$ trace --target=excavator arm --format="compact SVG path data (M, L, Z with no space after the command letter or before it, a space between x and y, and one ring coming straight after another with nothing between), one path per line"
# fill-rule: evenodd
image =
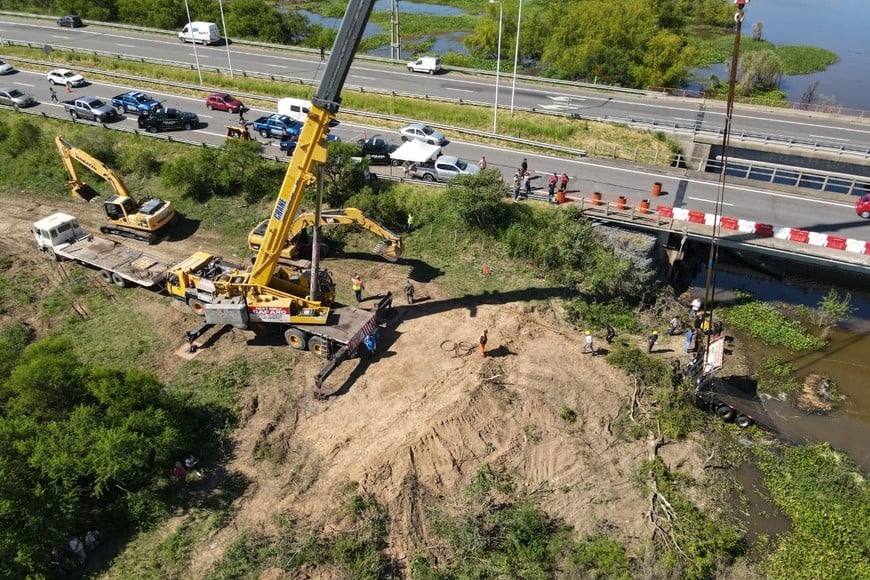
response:
M339 110L340 94L365 27L376 0L350 0L325 69L323 78L312 100L312 105L287 169L263 239L248 280L253 286L268 286L278 264L306 187L315 181L313 170L315 163L324 163L327 158L326 136L331 122Z
M365 216L361 210L354 208L342 208L321 211L320 226L341 225L355 225L382 238L380 242L374 247L374 252L390 262L396 262L403 254L403 243L400 237L376 221ZM297 214L290 227L286 244L282 252L283 261L292 260L295 256L299 242L298 237L305 229L314 226L317 218L314 212ZM249 235L248 240L249 248L256 252L261 246L264 232L268 224L267 220L256 227Z
M55 142L63 164L69 176L69 182L71 186L71 193L73 197L89 201L97 194L84 182L79 177L74 161L77 161L110 184L118 197L130 197L129 192L120 177L110 168L100 161L84 151L72 145L60 136L56 136Z

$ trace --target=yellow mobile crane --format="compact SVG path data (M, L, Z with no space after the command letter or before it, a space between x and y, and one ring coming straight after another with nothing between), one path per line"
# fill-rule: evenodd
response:
M344 359L353 357L365 337L375 331L382 315L392 304L392 295L388 293L371 311L351 307L329 308L323 302L303 296L291 281L292 271L279 263L306 188L316 180L313 170L316 163L324 163L327 158L326 136L330 125L339 109L340 93L375 0L350 0L325 69L278 193L277 199L264 231L262 242L251 269L246 271L230 271L217 276L209 285L215 288L202 308L206 324L187 335L191 342L211 326L217 325L256 329L264 324L282 329L286 343L298 350L308 349L330 361L315 380L318 390L331 370Z
M376 221L365 216L361 210L354 208L327 209L320 212L320 225L342 225L347 224L356 225L381 237L381 241L376 246L372 252L391 262L396 262L401 258L403 251L403 243L400 237ZM300 248L304 244L302 233L315 224L317 219L315 211L298 214L293 221L288 233L287 243L281 252L281 260L287 264L295 258ZM249 233L248 240L248 247L256 253L261 247L264 234L269 224L269 220L264 220Z
M99 160L82 150L73 146L60 136L56 136L55 142L63 164L69 176L69 183L72 187L71 193L73 197L89 202L98 194L80 179L74 161L77 161L108 182L114 190L114 194L106 199L103 204L108 222L99 229L104 233L113 234L145 241L150 244L156 242L175 216L175 211L170 202L157 198L152 198L140 203L133 199L122 180L114 171Z

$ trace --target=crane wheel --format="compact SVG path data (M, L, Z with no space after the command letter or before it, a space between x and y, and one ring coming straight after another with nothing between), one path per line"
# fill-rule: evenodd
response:
M187 303L192 312L200 316L204 316L204 312L205 308L203 302L195 298L190 298Z
M308 347L309 351L321 358L326 359L330 358L329 348L326 340L321 337L313 336L308 340Z
M112 282L119 287L127 287L127 280L123 278L120 274L116 273L112 273L111 276Z
M287 328L284 333L285 342L292 348L298 350L306 350L308 342L308 334L301 330L296 328Z
M738 427L743 428L747 428L752 425L752 419L740 413L735 420Z

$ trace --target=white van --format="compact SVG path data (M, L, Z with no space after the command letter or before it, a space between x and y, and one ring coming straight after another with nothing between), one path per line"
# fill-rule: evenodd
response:
M277 110L278 114L288 116L298 122L304 122L307 120L309 111L312 105L309 101L303 99L293 98L283 98L278 101L277 106Z
M221 36L218 28L215 23L203 22L191 22L185 26L178 34L179 39L183 42L190 42L206 44L215 44L221 40Z
M407 67L410 72L424 72L433 75L441 71L441 63L440 58L427 56L407 63Z

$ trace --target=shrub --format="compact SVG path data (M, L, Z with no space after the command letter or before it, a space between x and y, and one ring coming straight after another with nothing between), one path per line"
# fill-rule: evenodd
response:
M772 305L754 300L723 309L721 313L726 322L747 332L752 338L756 338L771 346L783 346L796 351L818 349L824 347L824 341L808 333L798 321L788 319Z

